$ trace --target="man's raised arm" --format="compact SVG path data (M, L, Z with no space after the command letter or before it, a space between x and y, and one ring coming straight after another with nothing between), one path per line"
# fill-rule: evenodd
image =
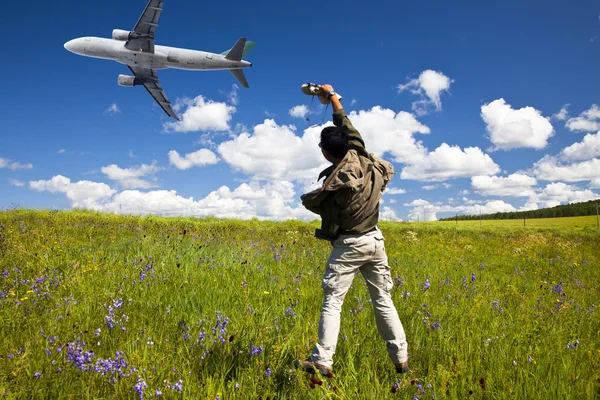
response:
M343 127L348 131L349 143L350 148L360 151L366 152L364 141L360 133L356 130L347 116L339 98L335 93L333 88L331 85L325 84L326 85L321 85L322 95L330 100L334 111L333 116L333 121L336 126Z

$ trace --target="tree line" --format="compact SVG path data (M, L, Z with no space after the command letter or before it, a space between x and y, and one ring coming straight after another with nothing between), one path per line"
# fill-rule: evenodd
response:
M477 220L481 219L486 220L511 219L516 219L551 218L566 217L583 216L596 215L596 208L599 203L599 200L592 200L587 202L556 206L554 207L534 210L515 212L501 212L492 214L478 215L461 215L440 219L440 221L467 220Z

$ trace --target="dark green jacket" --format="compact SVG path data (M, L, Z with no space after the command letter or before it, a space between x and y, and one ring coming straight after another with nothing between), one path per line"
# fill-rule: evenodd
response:
M383 191L393 176L394 172L392 164L367 152L363 139L360 134L353 126L343 109L334 112L333 121L336 126L346 128L350 139L349 144L350 149L342 161L338 165L333 165L321 172L319 179L326 177L322 187L306 194L301 197L303 205L309 210L321 216L322 220L322 231L328 237L333 239L342 234L355 234L367 232L376 227L379 219L379 203Z

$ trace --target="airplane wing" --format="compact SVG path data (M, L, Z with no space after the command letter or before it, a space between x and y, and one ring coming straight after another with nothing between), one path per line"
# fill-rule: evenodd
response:
M154 33L158 25L159 18L163 8L163 0L150 0L135 27L133 31L134 33L133 38L128 41L125 45L125 47L131 50L138 50L145 52L154 53Z
M159 83L156 70L152 69L128 66L135 76L141 80L143 85L149 93L157 102L169 117L173 118L180 122L180 119L173 109L171 103L166 96L166 95Z

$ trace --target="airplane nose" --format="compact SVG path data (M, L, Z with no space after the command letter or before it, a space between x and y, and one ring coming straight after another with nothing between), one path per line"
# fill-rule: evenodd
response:
M66 42L64 45L65 49L71 52L74 52L75 43L75 40L73 40Z

